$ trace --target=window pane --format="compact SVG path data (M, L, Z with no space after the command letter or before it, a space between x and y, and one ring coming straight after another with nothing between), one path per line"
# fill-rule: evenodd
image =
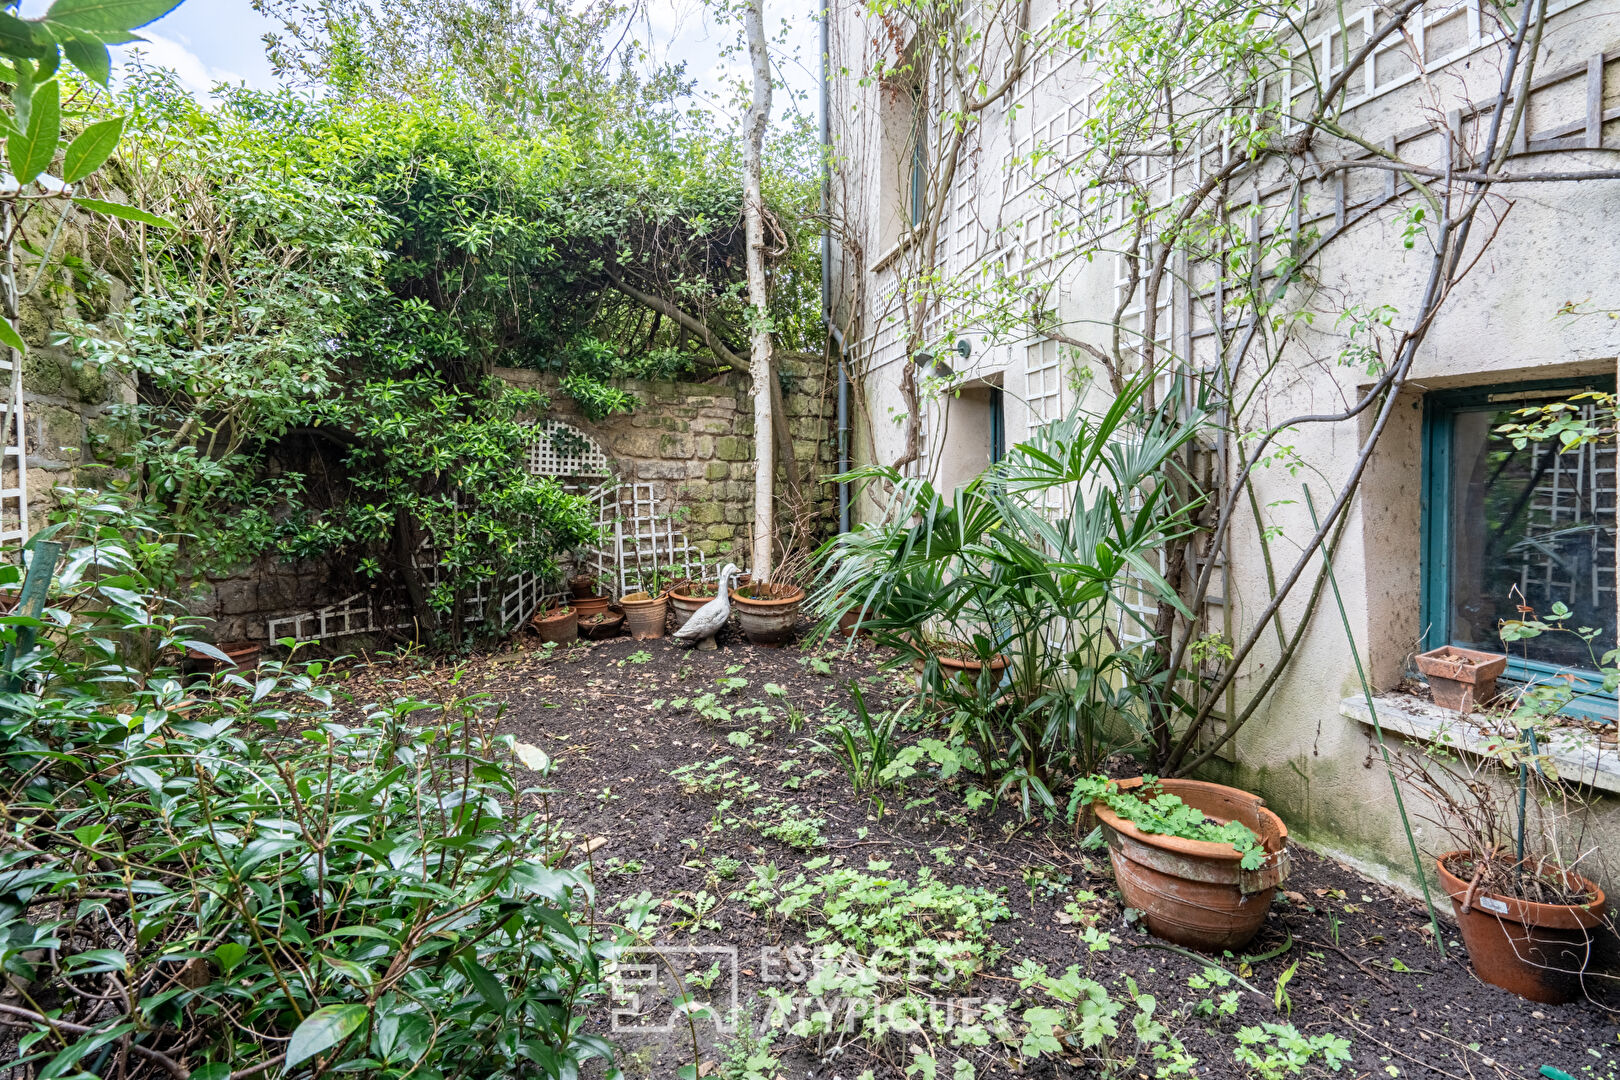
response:
M1575 612L1566 625L1601 629L1591 648L1571 634L1549 634L1513 645L1513 655L1562 667L1588 668L1616 643L1615 542L1616 508L1615 446L1591 445L1560 453L1556 443L1530 444L1520 451L1493 429L1515 419L1514 406L1458 411L1454 416L1451 453L1451 637L1455 644L1503 652L1497 629L1501 620L1522 618L1521 605L1545 618L1557 601Z

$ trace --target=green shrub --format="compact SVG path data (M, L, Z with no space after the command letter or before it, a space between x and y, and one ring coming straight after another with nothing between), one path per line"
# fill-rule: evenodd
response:
M603 995L602 965L613 945L592 929L592 888L543 803L545 792L511 762L513 746L495 737L491 713L477 696L434 702L406 697L364 706L348 701L322 664L265 663L257 671L184 682L174 671L128 664L129 641L149 638L158 657L174 655L194 628L171 605L143 591L139 561L113 528L72 552L45 619L0 617L0 640L13 649L24 629L45 629L44 643L15 657L15 688L0 694L0 967L19 991L6 1019L24 1026L18 1050L38 1075L184 1075L213 1080L258 1067L267 1075L572 1076L584 1059L612 1057L608 1045L583 1031L582 1009ZM536 748L517 746L525 767L543 774L550 766Z

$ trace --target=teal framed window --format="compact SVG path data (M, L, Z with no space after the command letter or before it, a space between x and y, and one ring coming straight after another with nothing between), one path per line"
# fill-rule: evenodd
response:
M1617 647L1616 536L1618 504L1615 444L1593 444L1565 451L1555 442L1530 443L1520 450L1495 430L1528 405L1563 399L1584 390L1614 391L1615 379L1611 377L1541 381L1429 393L1424 399L1422 464L1422 649L1451 645L1509 653L1507 678L1520 681L1571 678L1581 696L1567 710L1614 720L1615 696L1602 694L1593 659ZM1573 635L1552 633L1505 647L1496 631L1503 620L1522 619L1528 610L1543 618L1560 602L1573 612L1564 625L1598 630L1590 646Z

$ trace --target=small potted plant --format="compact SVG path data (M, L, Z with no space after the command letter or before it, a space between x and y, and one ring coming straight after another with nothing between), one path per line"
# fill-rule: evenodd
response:
M1506 668L1507 655L1446 645L1417 655L1415 663L1428 682L1436 704L1443 708L1466 714L1496 698L1496 680Z
M540 608L531 621L543 641L558 644L570 644L578 639L578 614L573 607L561 601L557 601L552 606Z
M1236 949L1247 943L1263 925L1273 894L1289 873L1286 826L1256 795L1223 785L1199 781L1145 777L1114 781L1096 775L1078 782L1068 810L1072 818L1089 805L1103 831L1117 883L1126 906L1140 911L1150 933L1169 941L1204 950Z
M937 666L941 677L971 684L976 682L982 672L988 669L994 679L998 679L1010 663L1010 658L1002 652L991 653L986 641L984 652L990 656L987 661L974 645L931 633L921 632L910 636L916 654L912 662L913 669L920 675L926 674L931 659Z
M656 566L649 571L640 571L638 578L639 590L621 597L620 604L633 637L637 640L655 639L665 637L669 601L666 581Z
M581 614L579 620L579 634L591 640L603 640L612 638L618 635L622 629L626 618L624 612L604 609L588 615Z
M1525 685L1513 696L1511 713L1495 733L1469 740L1467 752L1457 752L1445 731L1402 764L1407 777L1438 811L1435 819L1454 847L1436 856L1437 873L1453 907L1474 971L1482 980L1537 1002L1560 1003L1576 1000L1586 993L1585 977L1593 961L1597 929L1608 919L1603 889L1574 870L1589 852L1564 846L1587 831L1563 819L1585 805L1560 777L1549 749L1567 735L1556 718L1582 691L1577 680L1557 678ZM1561 624L1572 614L1560 603L1545 622L1534 617L1504 622L1500 632L1505 643L1524 642L1547 633L1570 634L1587 642L1589 653L1598 632L1572 629ZM1591 661L1607 687L1620 681L1611 655Z

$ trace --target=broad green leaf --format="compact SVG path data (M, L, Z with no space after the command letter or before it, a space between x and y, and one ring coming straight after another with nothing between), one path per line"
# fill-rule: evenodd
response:
M226 942L214 949L214 955L222 971L228 974L236 968L246 957L248 953L247 947L237 942Z
M76 975L127 970L128 964L125 954L121 951L113 949L94 949L72 955L63 962L63 968Z
M296 1065L339 1044L365 1024L368 1014L368 1008L362 1004L328 1005L312 1013L300 1023L291 1036L283 1069L284 1074L292 1071Z
M498 979L487 969L468 956L461 959L461 965L478 995L490 1008L498 1012L505 1012L508 1002L504 989Z
M7 319L0 317L0 345L8 346L20 353L26 353L27 345L17 331Z
M38 177L50 164L56 152L60 133L60 84L53 80L36 87L33 91L26 130L19 134L8 137L6 141L7 155L13 174L21 185L26 185Z
M46 19L96 33L132 30L157 20L179 6L180 0L56 0L46 14Z
M164 218L133 206L84 197L74 197L74 203L87 210L126 220L143 223L170 229L176 228L175 224Z
M50 46L38 29L38 24L25 21L7 12L0 12L0 54L11 57L22 57L37 58L43 56Z
M55 29L66 58L77 68L103 87L108 84L111 72L111 59L107 46L92 35L77 33L65 27Z

